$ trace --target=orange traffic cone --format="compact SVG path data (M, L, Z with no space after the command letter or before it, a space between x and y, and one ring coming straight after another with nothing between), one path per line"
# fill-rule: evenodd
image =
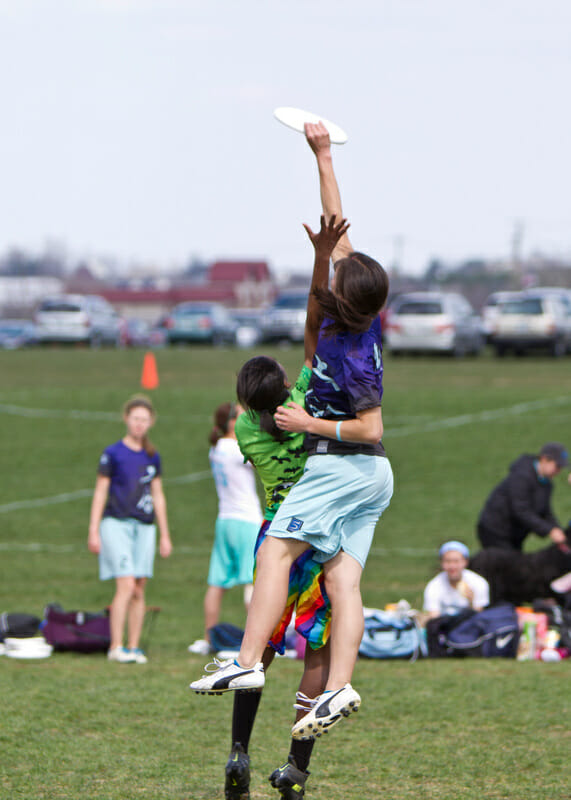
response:
M159 381L155 355L151 352L146 352L144 358L141 379L141 388L148 390L156 389L159 385Z

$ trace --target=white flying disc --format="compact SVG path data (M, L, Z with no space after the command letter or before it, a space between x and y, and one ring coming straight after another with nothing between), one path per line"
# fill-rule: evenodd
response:
M335 144L343 144L349 139L344 130L334 123L313 113L292 107L279 107L274 110L274 115L278 121L298 132L304 133L304 123L312 123L316 124L320 121L324 124L329 134L331 142Z

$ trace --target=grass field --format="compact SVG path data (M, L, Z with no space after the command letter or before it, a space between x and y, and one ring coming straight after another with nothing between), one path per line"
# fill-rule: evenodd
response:
M160 415L153 436L163 458L165 486L175 550L168 562L158 559L147 602L162 606L148 648L148 666L109 664L104 657L57 654L45 661L29 662L0 658L2 721L0 727L0 799L129 800L133 798L212 800L223 797L223 770L230 744L231 697L197 697L186 688L200 673L205 659L188 655L185 647L202 633L202 602L216 510L215 488L208 472L207 439L213 407L232 396L236 372L248 351L196 349L159 350L157 358L161 386L152 394ZM569 798L570 662L424 661L415 663L359 661L353 681L364 699L361 712L315 746L306 796L318 800L432 799L451 800ZM404 598L419 608L424 585L437 569L435 551L444 539L458 538L475 548L474 527L482 501L516 455L536 450L545 440L571 441L571 359L496 359L486 356L475 360L385 358L384 440L396 477L395 498L379 525L363 581L363 601L374 608ZM99 451L124 434L118 411L126 398L138 390L143 354L139 351L54 350L0 352L1 495L0 500L0 611L41 613L46 602L58 602L66 608L99 610L111 600L112 585L98 581L96 559L85 548L90 499ZM251 743L253 800L279 796L267 783L267 775L287 756L293 700L301 663L282 659L272 668ZM571 492L562 474L556 480L554 507L563 523L571 517ZM226 596L223 620L244 624L239 590ZM291 376L302 360L299 349L274 351Z

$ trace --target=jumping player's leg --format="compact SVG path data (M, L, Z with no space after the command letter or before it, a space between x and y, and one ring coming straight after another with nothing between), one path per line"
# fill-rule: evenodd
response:
M248 614L244 636L239 654L236 660L241 667L249 668L260 661L268 641L281 618L287 603L290 568L295 559L307 549L308 545L301 541L292 539L279 539L268 534L257 553L257 563L256 580Z
M354 558L342 550L332 559L324 564L325 584L332 608L330 645L331 649L331 660L326 690L337 690L350 682L357 659L364 628L363 606L360 589L362 567Z

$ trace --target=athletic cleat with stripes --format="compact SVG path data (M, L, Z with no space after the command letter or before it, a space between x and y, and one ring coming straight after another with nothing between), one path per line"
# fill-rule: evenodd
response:
M250 800L249 784L250 780L249 755L245 752L241 743L237 742L232 747L225 770L225 800Z
M292 738L304 740L317 738L326 733L335 725L353 712L357 712L362 701L359 695L348 682L342 689L326 692L319 696L313 708L292 727Z
M283 800L301 800L305 794L305 783L310 773L298 769L294 757L289 754L287 763L281 767L279 767L270 775L269 780L271 784L274 788L278 789Z
M191 689L200 694L221 694L228 691L239 690L252 690L261 689L266 681L263 666L260 661L253 668L244 668L238 665L234 659L223 661L215 659L204 667L205 673L202 678L189 684Z

